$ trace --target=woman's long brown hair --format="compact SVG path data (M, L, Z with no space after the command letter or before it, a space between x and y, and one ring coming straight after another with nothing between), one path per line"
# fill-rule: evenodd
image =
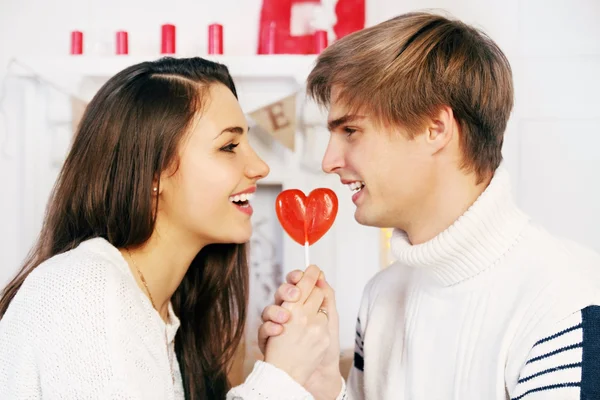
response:
M110 79L98 92L87 107L80 123L71 148L52 192L39 238L18 274L5 288L0 299L0 318L4 315L12 300L29 274L39 265L53 256L73 249L88 238L102 237L118 248L133 247L144 244L154 231L157 205L152 199L153 180L163 171L177 162L178 146L207 100L209 85L224 84L237 96L235 86L226 67L200 58L180 59L165 58L154 62L146 62L127 68ZM246 246L242 244L213 244L203 248L193 261L181 284L172 297L173 308L182 322L174 343L182 375L187 400L224 399L230 386L227 376L235 352L242 338L245 323L248 292L248 271Z

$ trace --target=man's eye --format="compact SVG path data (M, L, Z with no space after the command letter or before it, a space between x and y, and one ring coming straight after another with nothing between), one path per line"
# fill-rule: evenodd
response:
M356 132L356 129L355 129L348 127L344 127L343 131L345 132L348 137L352 135L352 134Z

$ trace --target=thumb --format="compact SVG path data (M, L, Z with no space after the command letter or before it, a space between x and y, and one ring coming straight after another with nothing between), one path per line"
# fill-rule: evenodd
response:
M279 336L283 331L283 327L270 321L268 321L264 323L259 327L258 336L258 342L259 348L264 357L266 353L266 349L267 343L270 337Z

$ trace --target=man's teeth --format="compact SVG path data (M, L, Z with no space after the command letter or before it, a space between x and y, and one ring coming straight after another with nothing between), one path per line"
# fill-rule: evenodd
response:
M233 196L230 196L229 199L232 202L245 202L251 200L254 196L254 194L252 193L246 193L244 194L237 195Z
M364 182L360 181L356 181L346 185L350 188L349 189L354 193L356 193L359 191L365 186Z

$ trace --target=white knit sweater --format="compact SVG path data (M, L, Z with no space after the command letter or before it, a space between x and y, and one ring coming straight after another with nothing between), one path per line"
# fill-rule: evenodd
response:
M29 275L0 322L0 400L60 399L65 400L100 399L114 400L183 400L184 396L181 377L174 349L174 338L180 322L169 306L169 323L166 325L137 284L126 262L117 249L103 239L97 238L86 241L73 250L54 257L42 264ZM274 399L300 400L313 398L303 388L282 371L267 363L257 362L253 371L244 384L231 390L227 399L259 400Z
M398 261L374 277L366 287L357 322L355 359L348 384L348 397L352 400L365 399L416 400L503 400L508 399L555 400L600 399L600 257L589 250L552 236L534 224L512 202L507 172L500 168L487 189L467 212L443 233L423 244L411 245L402 231L395 231L392 240L392 251Z

